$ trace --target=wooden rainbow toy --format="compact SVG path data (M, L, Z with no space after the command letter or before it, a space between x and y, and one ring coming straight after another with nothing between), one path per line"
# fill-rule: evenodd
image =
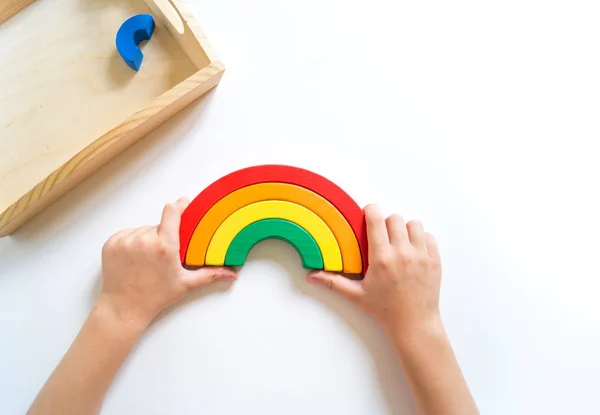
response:
M265 239L274 238L285 240L297 249L305 268L364 275L368 266L367 238L363 211L352 198L334 183L319 175L304 169L281 165L262 165L242 169L225 176L210 185L193 200L183 214L180 229L180 255L182 264L189 267L209 265L242 266L252 246Z

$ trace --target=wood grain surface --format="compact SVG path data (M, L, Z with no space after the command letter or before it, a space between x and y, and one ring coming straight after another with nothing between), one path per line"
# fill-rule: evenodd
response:
M36 0L2 0L2 3L0 3L0 25L1 25L8 20L25 8L31 3Z
M141 47L145 56L140 72L133 71L122 61L115 48L115 34L122 23L131 15L151 12L150 8L141 0L112 1L108 0L89 0L85 2L54 2L38 1L0 27L0 62L11 62L0 66L0 156L0 236L8 235L94 171L218 83L225 68L216 59L202 32L182 3L181 13L183 33L172 30L170 21L157 14L157 28L151 40Z

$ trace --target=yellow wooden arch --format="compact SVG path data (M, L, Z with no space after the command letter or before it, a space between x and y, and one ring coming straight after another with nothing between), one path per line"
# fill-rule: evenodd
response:
M248 225L260 220L273 218L291 221L304 229L313 237L320 249L323 257L324 268L326 271L341 272L343 268L341 252L334 235L325 222L309 209L297 204L285 201L273 200L253 203L243 207L233 213L218 227L209 244L206 255L205 265L223 265L228 248L237 234Z

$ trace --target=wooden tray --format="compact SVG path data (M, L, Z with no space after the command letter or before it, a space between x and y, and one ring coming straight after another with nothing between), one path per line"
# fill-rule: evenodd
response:
M5 0L0 7L0 236L7 236L133 143L218 84L225 68L214 54L204 35L182 0L57 0ZM151 13L157 22L153 38L142 46L144 58L140 71L136 72L129 68L116 51L115 36L122 23L130 17L142 13Z

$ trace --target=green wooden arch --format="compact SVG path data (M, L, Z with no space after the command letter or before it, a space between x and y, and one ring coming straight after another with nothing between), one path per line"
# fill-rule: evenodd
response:
M323 269L324 265L322 255L319 247L315 240L308 232L298 225L288 220L276 219L263 219L248 225L237 234L228 248L225 259L225 265L230 266L243 266L248 255L253 246L266 239L273 238L283 240L291 244L298 252L302 260L304 268L311 269Z

